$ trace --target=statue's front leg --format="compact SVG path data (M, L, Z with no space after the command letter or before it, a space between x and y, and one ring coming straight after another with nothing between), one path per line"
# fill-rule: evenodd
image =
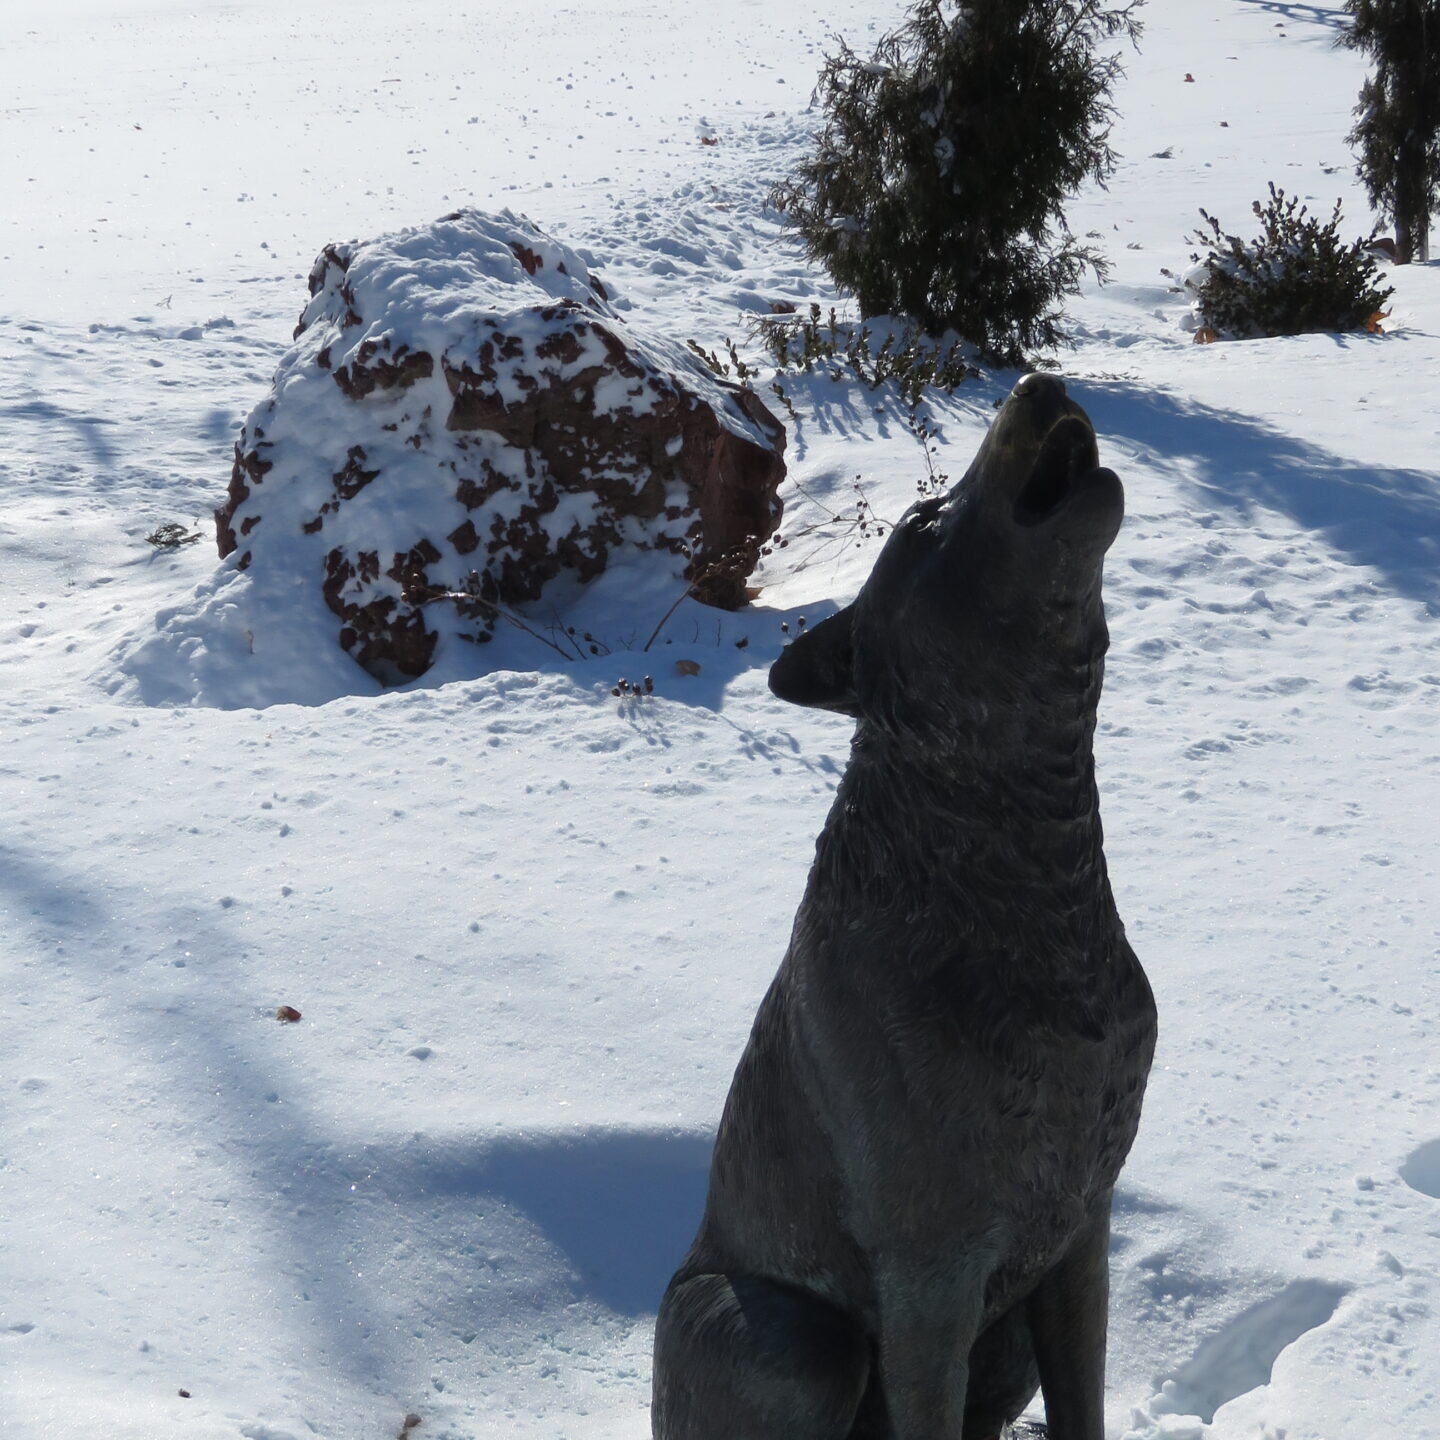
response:
M1060 1261L1042 1279L1030 1296L1026 1307L1044 1399L1050 1440L1104 1440L1104 1387L1109 1281L1110 1193L1105 1194Z

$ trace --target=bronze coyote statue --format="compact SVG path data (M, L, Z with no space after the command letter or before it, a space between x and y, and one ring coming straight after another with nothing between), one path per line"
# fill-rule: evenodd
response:
M1152 994L1115 909L1104 860L1091 744L1108 635L1101 600L1102 560L1122 521L1123 492L1115 473L1099 466L1093 427L1056 377L1029 374L1014 387L965 477L949 494L917 503L894 529L855 602L800 637L772 667L771 688L788 701L845 712L857 721L850 761L822 835L787 953L758 1013L724 1108L700 1233L664 1296L656 1331L653 1423L656 1440L992 1440L1042 1389L1051 1440L1102 1440L1110 1197L1136 1130L1156 1033Z

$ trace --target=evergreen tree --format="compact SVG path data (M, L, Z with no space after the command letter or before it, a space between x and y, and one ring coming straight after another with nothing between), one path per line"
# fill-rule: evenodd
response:
M1107 137L1115 115L1109 92L1121 69L1116 55L1096 55L1097 42L1118 37L1137 40L1139 0L1108 6L1101 0L918 0L899 29L885 36L868 62L844 45L826 60L816 91L825 119L810 155L771 197L798 227L810 256L856 299L863 317L888 314L912 318L932 336L952 329L999 363L1020 363L1024 351L1063 343L1057 302L1076 291L1087 268L1103 279L1107 266L1098 251L1077 241L1065 225L1063 204L1087 178L1102 184L1115 168Z
M1440 195L1440 0L1347 0L1346 8L1353 18L1337 43L1373 56L1374 70L1362 88L1355 112L1358 120L1347 139L1359 152L1358 172L1376 209L1396 225L1396 263L1429 259L1429 226Z

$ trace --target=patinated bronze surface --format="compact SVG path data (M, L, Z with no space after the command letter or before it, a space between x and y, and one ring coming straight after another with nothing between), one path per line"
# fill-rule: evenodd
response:
M1109 1217L1113 1187L1135 1134L1155 1038L1153 997L1115 909L1104 861L1092 742L1108 637L1101 599L1102 561L1123 517L1122 485L1099 461L1092 425L1055 377L1031 374L1016 384L963 480L947 495L918 503L894 529L857 600L798 639L773 666L770 685L782 698L855 716L853 752L822 835L786 956L757 1016L724 1109L701 1231L663 1298L656 1334L653 1427L660 1440L991 1440L1042 1388L1052 1440L1102 1440Z

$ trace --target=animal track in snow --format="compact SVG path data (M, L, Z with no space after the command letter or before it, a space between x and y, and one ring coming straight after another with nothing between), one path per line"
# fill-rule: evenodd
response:
M1245 1310L1200 1345L1192 1359L1164 1386L1164 1409L1177 1414L1196 1414L1208 1425L1220 1407L1239 1396L1268 1383L1278 1355L1302 1335L1329 1320L1349 1287L1324 1281L1308 1279L1291 1282L1280 1293ZM1440 1147L1437 1147L1437 1168L1440 1168Z
M1440 1199L1440 1140L1433 1140L1420 1145L1400 1166L1399 1173L1402 1180L1414 1190L1431 1197Z

